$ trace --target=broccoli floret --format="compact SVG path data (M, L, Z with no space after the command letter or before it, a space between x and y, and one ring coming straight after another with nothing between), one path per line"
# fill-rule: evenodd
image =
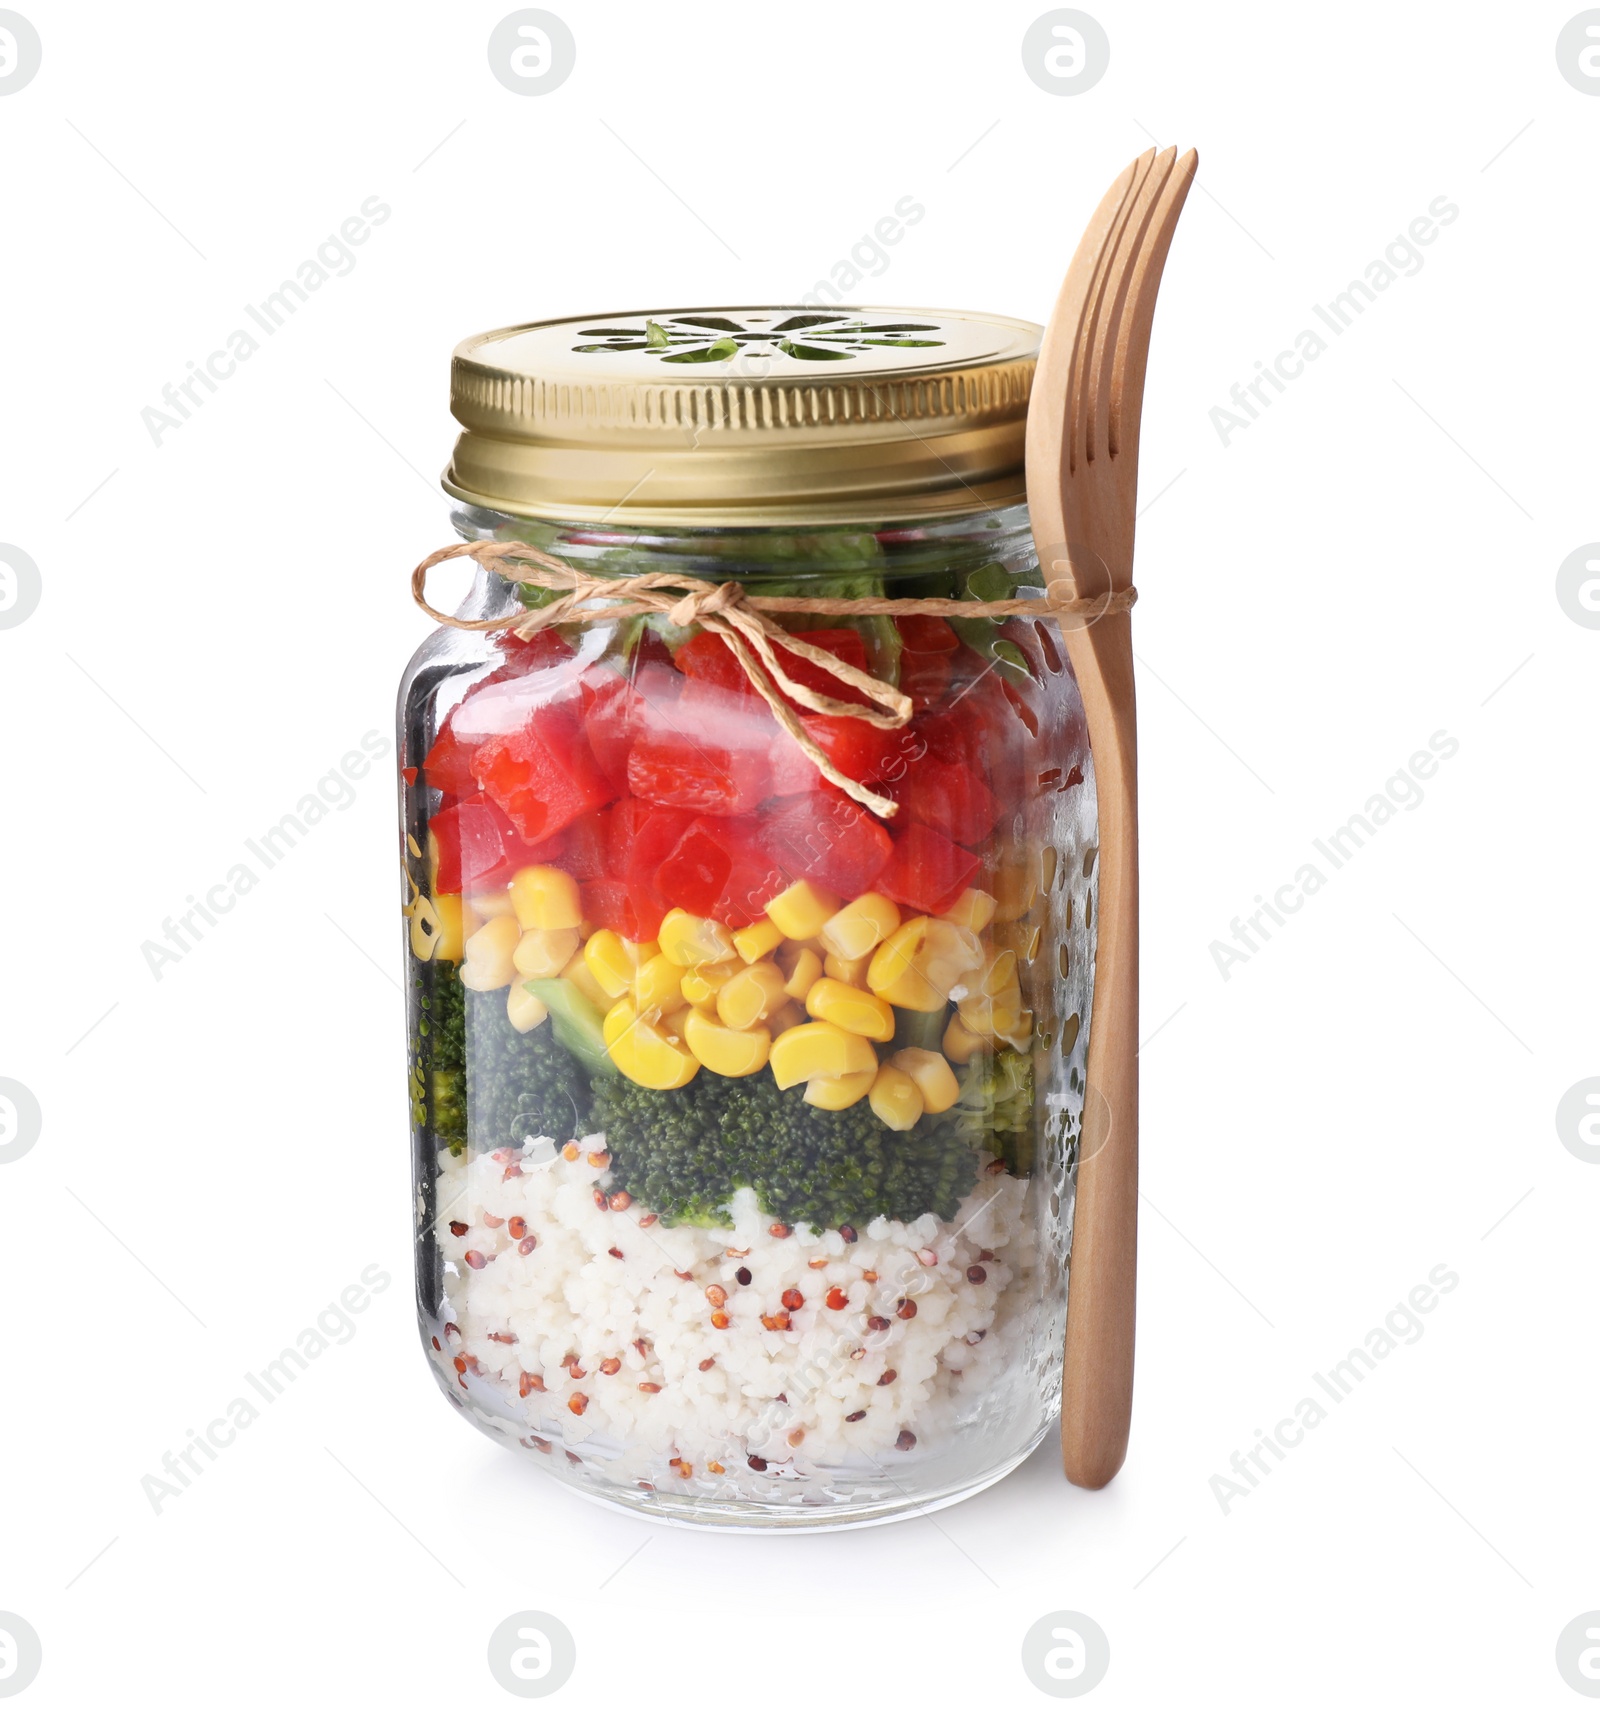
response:
M414 962L413 967L413 1030L410 1082L413 1122L419 1130L429 1131L459 1156L465 1145L468 1131L466 1091L466 995L454 964Z
M955 1105L936 1120L970 1146L999 1155L1013 1175L1030 1174L1035 1164L1034 1081L1031 1057L1013 1050L1003 1049L994 1054L977 1054L962 1072L960 1094Z
M954 1128L926 1120L907 1132L889 1130L864 1101L839 1112L823 1111L805 1103L800 1087L781 1092L768 1074L734 1079L703 1072L682 1089L655 1092L620 1077L595 1084L594 1122L606 1135L614 1181L668 1223L726 1224L725 1207L738 1187L752 1187L764 1213L779 1221L825 1227L865 1223L878 1215L906 1222L928 1212L948 1221L977 1178L974 1151Z
M550 1137L563 1142L591 1131L589 1078L577 1060L555 1040L553 1028L546 1023L525 1034L517 1032L507 1017L505 991L466 993L466 1103L470 1144L474 1153L520 1144L533 1137Z

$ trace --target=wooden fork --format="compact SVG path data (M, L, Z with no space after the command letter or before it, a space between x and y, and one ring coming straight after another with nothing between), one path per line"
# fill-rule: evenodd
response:
M1121 613L1093 619L1063 619L1064 639L1085 707L1096 781L1099 830L1098 930L1068 1299L1062 1403L1062 1442L1065 1473L1074 1484L1100 1489L1116 1474L1125 1457L1131 1414L1134 1355L1138 1167L1138 905L1135 704L1130 618ZM1043 340L1028 412L1026 470L1032 532L1051 593L1082 599L1131 587L1139 434L1150 332L1165 258L1197 164L1197 154L1149 151L1127 166L1103 199L1077 248Z

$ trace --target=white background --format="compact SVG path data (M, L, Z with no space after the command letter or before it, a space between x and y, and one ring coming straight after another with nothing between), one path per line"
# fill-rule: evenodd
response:
M579 54L563 88L520 98L490 77L484 43L506 4L25 5L45 53L35 82L0 102L5 224L1 534L40 564L43 603L0 641L6 788L3 1073L38 1095L44 1137L0 1174L6 1325L0 1602L40 1631L45 1666L27 1701L506 1701L483 1659L490 1629L522 1608L554 1613L575 1633L579 1668L557 1700L601 1705L625 1690L764 1704L1043 1702L1019 1665L1023 1632L1054 1609L1089 1613L1112 1642L1099 1702L1564 1704L1556 1635L1600 1599L1595 1462L1596 1169L1558 1142L1556 1101L1600 1066L1595 1020L1596 632L1561 610L1556 566L1600 531L1594 482L1593 197L1600 105L1557 74L1562 5L1090 5L1112 42L1104 81L1069 98L1036 88L1019 57L1033 4L559 4ZM405 575L446 533L447 357L469 331L561 313L793 299L908 194L928 209L856 300L1046 316L1082 225L1110 180L1152 137L1202 152L1158 312L1146 410L1139 565L1145 913L1144 1217L1138 1397L1128 1466L1103 1494L1068 1487L1051 1442L1000 1488L933 1518L829 1537L746 1538L673 1532L585 1505L449 1416L413 1343L392 785L382 766L183 960L154 979L140 948L391 712L394 682L424 632ZM158 1517L139 1484L370 1264L394 1282L337 1346ZM393 210L356 259L157 447L139 416L371 195ZM1461 1277L1425 1327L1226 1515L1209 1483L1440 1263ZM1209 415L1440 195L1460 217L1254 424L1223 445ZM1442 729L1460 751L1261 951L1221 976L1210 948Z

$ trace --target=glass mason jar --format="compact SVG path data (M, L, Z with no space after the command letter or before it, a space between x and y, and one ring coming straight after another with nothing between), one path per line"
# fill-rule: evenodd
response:
M1066 1273L1093 970L1095 791L1078 691L1045 596L1021 498L1022 421L1038 328L990 317L768 308L546 323L471 339L456 352L453 407L465 430L445 480L463 539L526 541L592 575L666 572L790 596L1040 600L1038 619L812 614L782 619L819 647L901 688L915 709L901 730L802 710L805 726L839 769L897 804L881 818L826 780L773 716L719 636L651 615L572 623L529 634L438 628L410 663L399 701L410 1084L420 1331L442 1392L480 1430L591 1496L671 1521L775 1528L868 1523L923 1512L986 1487L1030 1453L1059 1412ZM480 568L458 617L523 614L551 596ZM814 666L784 655L793 678L844 701L865 699Z

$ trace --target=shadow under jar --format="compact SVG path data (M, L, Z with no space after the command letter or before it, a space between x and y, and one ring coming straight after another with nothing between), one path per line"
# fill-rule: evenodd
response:
M896 731L796 708L836 767L897 804L882 818L827 781L780 725L719 636L657 616L612 618L518 634L436 629L406 671L399 714L418 1308L423 1339L442 1392L468 1420L589 1496L678 1523L779 1529L862 1524L917 1514L983 1489L1025 1458L1055 1420L1093 961L1095 802L1081 703L1043 587L1021 499L1024 414L1039 329L992 316L763 308L544 323L469 339L455 354L452 407L464 430L445 480L464 539L525 541L593 575L669 572L791 597L1039 601L1039 618L817 613L781 619L815 645L903 690L916 710ZM518 615L552 596L479 568L458 617ZM783 654L791 677L838 700L867 702L817 666Z

